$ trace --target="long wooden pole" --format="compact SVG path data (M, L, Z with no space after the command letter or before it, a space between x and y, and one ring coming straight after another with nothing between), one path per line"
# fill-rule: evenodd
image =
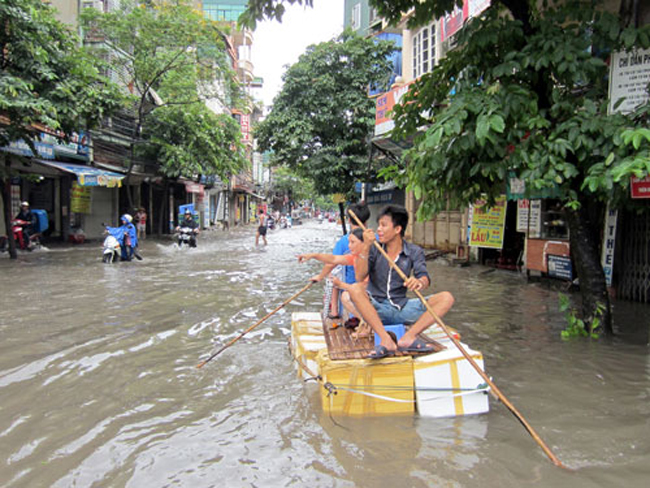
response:
M492 394L496 396L515 416L556 466L568 469L553 453L523 416L497 387L468 353L462 345L453 335L449 329L431 307L426 300L418 290L414 290L415 293L425 306L427 310L442 329L477 372L486 382L490 386ZM389 264L399 275L403 280L407 280L407 276L403 272L390 258L375 239L373 243L386 259ZM348 212L354 219L360 227L366 230L364 225L350 209Z
M206 359L197 365L197 368L201 368L221 353L239 340L289 303L312 286L314 285L315 281L311 281L298 292L286 300L279 306L257 322L221 348Z

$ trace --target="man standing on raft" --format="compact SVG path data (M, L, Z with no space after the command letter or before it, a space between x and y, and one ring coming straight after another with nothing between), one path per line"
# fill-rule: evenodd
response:
M407 290L422 290L430 286L430 280L426 267L424 252L420 247L404 240L404 235L408 222L408 214L405 208L397 205L389 205L382 209L379 215L377 232L379 242L390 258L409 278L405 281L391 268L387 260L373 244L375 240L375 231L366 228L361 251L355 263L355 271L357 282L349 292L353 302L363 318L378 335L381 341L369 358L377 359L394 355L397 350L409 353L425 353L434 352L433 348L420 339L418 335L434 324L434 319L420 300L416 298L410 299L406 297ZM450 292L439 292L428 298L427 302L439 317L444 316L451 308L455 300ZM396 345L383 325L399 324L412 325ZM367 290L359 285L369 276Z

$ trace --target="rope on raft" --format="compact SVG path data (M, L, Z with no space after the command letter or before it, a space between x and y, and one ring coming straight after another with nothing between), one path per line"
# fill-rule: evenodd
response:
M362 388L366 388L376 390L394 390L422 391L459 392L452 395L439 396L420 400L423 401L432 401L453 398L475 393L482 392L487 394L491 388L485 383L481 383L475 388L437 388L423 387L419 388L406 386L372 385L354 385L356 388L351 388L352 385L336 384L328 382L324 382L322 377L316 374L309 369L300 358L296 357L294 351L290 337L288 343L292 357L303 370L309 375L304 381L305 382L316 380L326 390L331 403L333 395L338 394L338 390L347 391L383 400L399 403L415 403L415 400L410 400L400 399L363 391Z

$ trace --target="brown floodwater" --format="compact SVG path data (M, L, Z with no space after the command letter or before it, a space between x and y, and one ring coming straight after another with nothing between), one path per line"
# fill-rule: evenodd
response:
M402 417L332 419L321 410L317 384L299 382L287 346L291 311L319 311L323 288L315 286L202 369L195 365L299 290L318 269L317 264L298 264L295 255L307 251L329 252L341 228L312 221L301 226L270 232L268 249L254 249L254 227L203 233L197 249L177 250L170 240L146 240L142 247L143 261L102 265L100 244L55 248L20 255L17 262L0 255L0 487L151 487L272 486L357 487L390 486L413 487L646 487L650 478L650 364L648 307L624 302L615 303L617 338L605 341L561 341L560 332L565 326L555 290L541 283L528 283L521 275L479 267L454 268L437 261L428 262L436 290L449 289L458 300L445 321L459 330L465 343L484 354L487 373L571 471L556 468L506 407L491 399L489 414L449 419Z

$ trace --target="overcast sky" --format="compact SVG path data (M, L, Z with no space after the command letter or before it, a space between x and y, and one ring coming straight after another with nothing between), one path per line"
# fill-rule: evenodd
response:
M343 29L344 7L344 0L314 0L314 8L306 8L302 6L284 4L288 7L283 17L282 23L266 20L258 24L254 34L254 40L252 48L252 58L255 76L264 78L264 87L260 94L265 105L270 105L276 94L280 91L282 82L281 78L286 69L285 66L294 64L309 45L327 41L341 33Z

